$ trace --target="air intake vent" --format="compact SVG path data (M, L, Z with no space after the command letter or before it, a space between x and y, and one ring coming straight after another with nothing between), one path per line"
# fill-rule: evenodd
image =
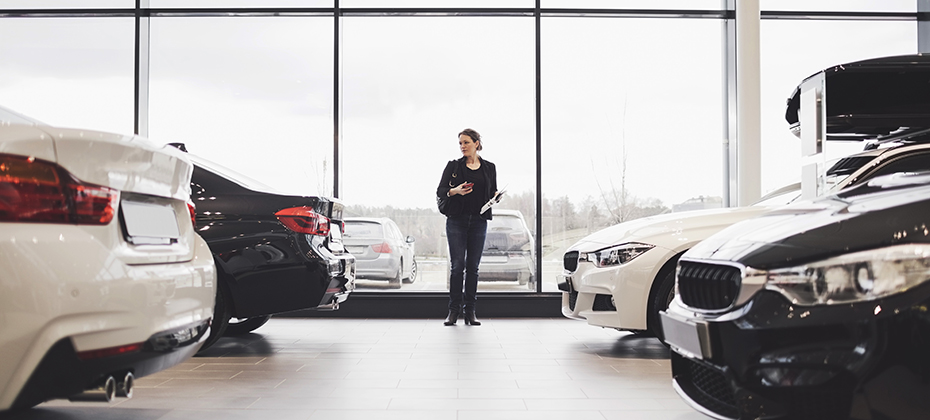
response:
M564 269L570 272L574 272L577 268L578 264L579 252L575 251L571 251L566 253L565 252L563 259L563 263Z
M688 306L695 309L712 310L721 310L730 307L737 298L741 282L741 272L738 268L730 266L683 261L679 263L678 282L678 288L682 301Z

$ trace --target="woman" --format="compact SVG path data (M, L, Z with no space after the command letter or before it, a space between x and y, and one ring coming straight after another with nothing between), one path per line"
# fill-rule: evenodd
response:
M455 325L460 315L464 312L465 324L480 326L475 314L478 270L486 235L487 221L492 218L490 209L481 214L481 207L497 192L496 169L494 164L479 157L478 151L482 150L481 136L474 130L465 128L459 135L459 142L462 158L448 162L437 189L437 197L448 197L448 202L444 210L451 265L449 299L449 314L443 325L449 326Z

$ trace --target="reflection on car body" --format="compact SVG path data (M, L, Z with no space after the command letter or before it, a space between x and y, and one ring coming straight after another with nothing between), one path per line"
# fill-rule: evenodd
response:
M415 240L412 236L404 236L394 221L388 218L374 218L346 217L345 222L344 244L346 249L356 257L357 278L369 280L386 280L392 288L400 288L403 283L412 283L416 281L418 272L414 246Z
M212 345L221 335L236 335L250 332L264 324L272 314L303 309L334 310L346 299L355 286L355 259L343 250L341 230L343 204L336 199L281 194L260 183L200 157L189 155L194 163L192 184L198 231L208 243L216 261L218 280L216 314L213 330L205 346Z
M155 145L140 137L46 126L18 115L10 116L0 107L0 259L0 350L0 412L31 407L52 398L107 401L115 396L131 396L133 380L179 364L195 353L205 340L213 310L216 273L206 242L195 233L189 208L191 163L183 153Z

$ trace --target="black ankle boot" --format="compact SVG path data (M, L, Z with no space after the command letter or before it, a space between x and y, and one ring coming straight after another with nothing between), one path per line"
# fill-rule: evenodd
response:
M470 325L479 326L482 324L476 318L475 311L473 310L466 310L464 316L464 321L466 325Z
M460 311L450 310L446 319L444 322L445 327L446 326L451 326L456 324L458 319L460 315Z

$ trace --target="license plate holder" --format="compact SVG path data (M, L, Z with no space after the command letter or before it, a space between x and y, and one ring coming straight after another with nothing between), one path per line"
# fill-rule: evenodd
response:
M695 320L686 319L661 311L660 315L666 343L667 343L679 350L685 356L697 359L706 359L712 357L712 349L710 343L710 337L707 322Z
M159 204L124 200L121 204L123 220L126 230L127 241L136 245L166 245L177 243L180 233L176 214L172 206Z

